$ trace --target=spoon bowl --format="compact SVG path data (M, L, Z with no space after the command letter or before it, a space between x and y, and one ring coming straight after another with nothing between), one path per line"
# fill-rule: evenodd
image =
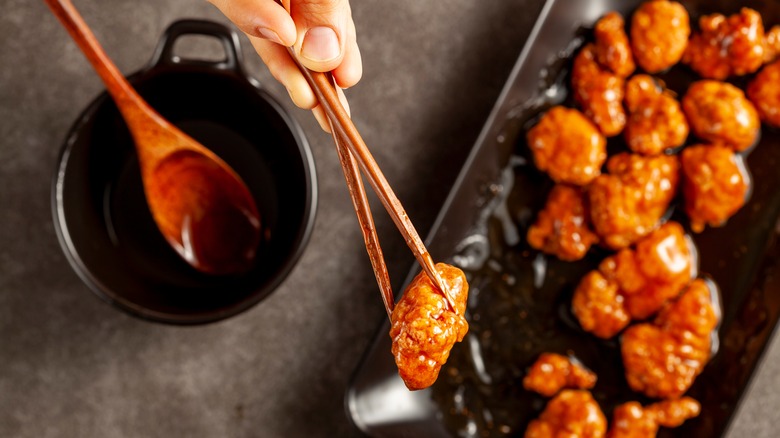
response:
M201 152L188 149L182 149L165 156L143 179L149 205L155 220L166 239L181 257L198 270L214 274L234 273L247 271L252 265L260 238L260 220L252 195L243 183L237 184L240 180L233 170Z
M53 223L62 249L74 271L94 294L118 309L143 319L172 324L200 324L221 320L251 308L273 292L287 278L306 248L315 221L317 200L317 182L315 165L308 142L300 126L286 109L241 68L238 34L220 23L200 20L179 20L167 27L149 64L127 78L140 95L174 125L222 158L245 182L262 217L259 244L249 271L224 275L207 274L186 262L163 236L148 207L134 141L119 110L107 93L101 93L76 119L63 142L52 184ZM167 50L192 34L222 42L226 56L220 60L193 59Z
M244 271L250 268L260 237L260 218L255 204L247 187L235 171L216 155L159 115L133 88L106 54L70 0L44 0L69 33L105 84L127 124L132 135L139 159L147 202L161 233L181 257L195 268L207 273L220 275Z

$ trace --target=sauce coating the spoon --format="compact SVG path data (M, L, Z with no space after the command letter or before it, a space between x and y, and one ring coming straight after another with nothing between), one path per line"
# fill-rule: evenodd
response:
M145 179L147 198L156 221L162 233L173 247L190 265L203 272L220 275L240 273L248 270L252 265L260 238L260 217L251 194L237 176L206 155L190 150L183 150L172 154L161 161Z

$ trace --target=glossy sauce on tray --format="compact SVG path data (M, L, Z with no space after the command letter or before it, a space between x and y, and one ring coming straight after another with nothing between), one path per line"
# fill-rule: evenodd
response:
M489 195L483 215L488 218L483 234L466 237L455 260L467 273L471 287L468 315L471 329L463 343L455 347L433 390L433 397L446 427L453 436L522 436L528 423L540 413L548 400L521 387L527 368L544 352L572 354L599 376L593 394L609 419L615 405L634 400L647 404L650 400L630 390L625 379L618 338L605 341L583 331L571 313L571 296L579 280L611 252L595 247L580 262L563 262L529 247L524 238L554 184L534 167L524 135L546 109L559 103L574 107L569 91L571 57L592 32L582 28L581 37L543 73L538 97L525 104L509 119L499 142L511 147L511 158L500 179L485 189ZM779 315L780 303L777 280L780 251L775 244L777 220L780 213L780 131L763 125L758 145L744 153L753 184L749 201L725 226L691 234L699 252L699 274L711 278L720 289L721 321L719 326L720 348L687 394L702 403L702 415L673 430L661 430L658 436L714 436L723 433ZM685 66L679 65L656 76L680 97L698 76ZM722 2L682 2L690 12L693 29L701 13L721 12L725 14L736 12L741 4ZM766 26L780 24L780 4L757 1L744 4L761 11ZM689 221L678 202L674 203L669 217L682 223L690 234ZM622 135L609 140L609 155L626 150ZM751 75L730 82L744 89ZM698 142L691 135L686 145Z

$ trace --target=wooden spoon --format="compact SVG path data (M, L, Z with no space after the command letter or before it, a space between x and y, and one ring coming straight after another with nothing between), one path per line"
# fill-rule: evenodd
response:
M214 274L228 274L246 271L251 267L260 238L260 218L252 195L238 175L220 158L193 139L165 120L140 97L108 57L83 19L69 0L44 0L69 33L104 82L128 126L134 140L139 160L146 199L157 226L170 244L190 265L203 272Z

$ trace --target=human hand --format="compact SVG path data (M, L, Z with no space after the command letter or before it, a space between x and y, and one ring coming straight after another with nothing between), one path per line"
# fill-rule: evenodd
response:
M362 77L362 63L348 0L282 0L284 7L274 0L208 0L213 4L245 34L274 77L285 86L294 104L303 109L311 109L324 131L330 132L329 124L323 109L303 76L290 58L286 47L292 47L303 65L312 70L332 73L345 109L350 110L340 89L354 86Z

